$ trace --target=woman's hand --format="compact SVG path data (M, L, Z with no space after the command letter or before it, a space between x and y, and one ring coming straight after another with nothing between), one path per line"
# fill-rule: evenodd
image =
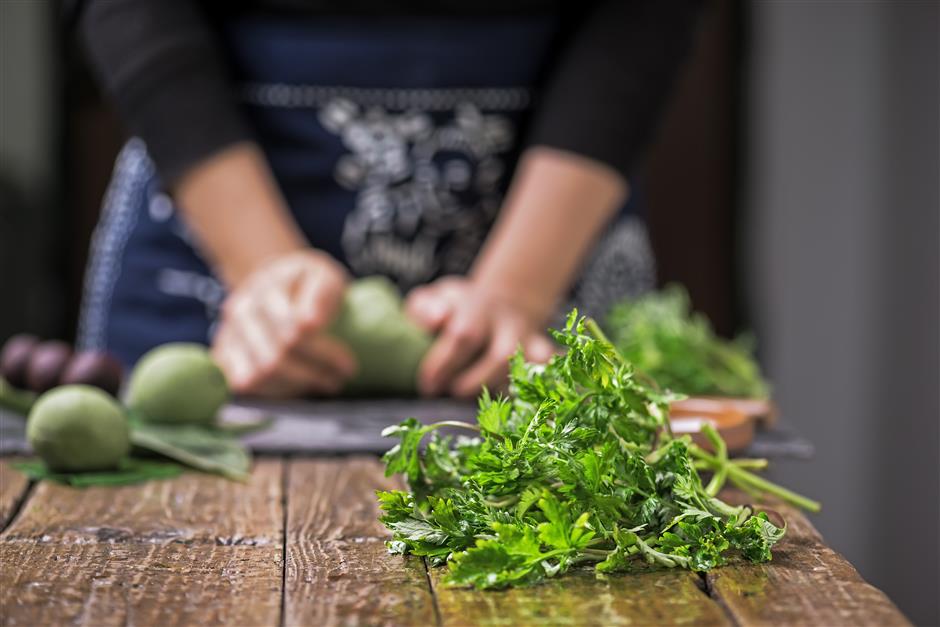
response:
M326 334L325 330L338 312L348 278L342 266L325 253L306 249L281 256L255 270L231 293L224 305L221 324L213 342L212 353L224 372L231 388L235 393L282 397L311 393L336 394L357 368L355 358L344 344Z
M448 393L454 396L468 398L476 396L483 385L494 390L506 389L509 360L520 346L529 361L546 362L554 351L554 345L542 331L542 322L519 302L476 284L472 280L460 277L445 277L425 286L417 287L409 293L406 303L407 312L419 325L438 336L422 363L418 377L419 390L425 395Z
M594 239L627 195L626 181L610 167L587 158L546 147L533 147L524 152L504 207L467 279L445 278L412 292L407 303L409 314L425 328L440 335L421 365L418 384L422 393L431 395L445 392L464 397L476 395L482 383L495 389L506 384L507 358L521 345L530 361L547 361L554 347L542 332L551 314L568 289Z

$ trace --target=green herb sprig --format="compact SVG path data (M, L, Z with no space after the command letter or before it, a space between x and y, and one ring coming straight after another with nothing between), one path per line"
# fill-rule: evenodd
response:
M692 311L688 294L682 286L673 283L660 291L651 293L634 300L623 300L612 307L603 324L613 343L624 358L663 387L686 394L760 398L768 398L770 390L753 355L753 339L744 334L731 341L716 335L705 315Z
M447 421L427 426L412 418L386 429L384 434L400 440L384 457L389 475L403 473L411 490L378 491L382 522L393 532L388 546L393 553L420 555L435 565L448 563L447 584L492 588L529 584L564 573L576 564L591 563L599 574L645 567L680 567L702 572L725 563L734 553L756 562L770 560L770 549L786 532L749 506L731 506L715 497L726 480L814 509L818 504L752 475L756 460L729 460L719 435L711 430L715 454L699 448L687 437L673 437L668 428L668 404L675 396L656 390L635 375L632 366L619 355L594 322L572 313L564 331L552 334L568 350L545 365L527 364L521 354L512 359L509 398L480 397L477 424ZM441 435L443 426L468 431L473 437ZM706 468L714 472L712 481L704 487L697 470Z

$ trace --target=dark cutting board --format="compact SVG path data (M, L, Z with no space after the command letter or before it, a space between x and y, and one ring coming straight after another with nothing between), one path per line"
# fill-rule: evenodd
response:
M395 442L380 436L383 429L408 417L414 417L425 423L447 420L474 421L477 403L441 399L429 400L407 399L311 400L238 402L225 409L225 419L235 421L272 415L276 418L270 429L244 437L244 442L255 452L261 454L339 454L357 452L381 453L389 449ZM778 458L807 458L812 456L813 446L804 439L794 435L779 424L770 429L758 429L745 455ZM24 434L24 420L0 409L0 455L29 453Z

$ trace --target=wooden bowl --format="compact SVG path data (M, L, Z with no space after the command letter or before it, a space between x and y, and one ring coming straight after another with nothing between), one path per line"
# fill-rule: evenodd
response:
M712 445L701 431L703 424L711 424L724 439L730 453L740 453L745 451L753 441L757 421L755 417L744 412L733 402L726 402L722 399L694 397L671 404L670 410L670 421L673 432L678 435L685 434L691 435L694 442L707 450L714 451Z

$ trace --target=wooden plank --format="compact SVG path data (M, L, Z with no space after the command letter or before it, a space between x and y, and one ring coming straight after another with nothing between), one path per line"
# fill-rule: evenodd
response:
M7 625L61 624L93 625L128 624L207 624L278 625L280 619L283 566L283 464L277 460L263 460L256 464L250 482L240 483L192 472L174 479L135 486L78 489L41 482L32 493L16 520L0 537L0 623Z
M735 563L708 573L706 580L709 593L726 608L739 625L852 625L863 626L906 625L910 623L884 593L864 581L854 567L835 551L823 544L821 537L802 513L788 506L773 504L772 508L788 521L788 534L774 549L772 562L764 564Z
M57 625L70 624L100 627L116 625L277 625L280 608L281 565L275 551L251 546L233 546L136 543L37 543L31 542L0 542L0 625Z
M400 486L396 480L383 477L383 465L375 457L354 457L345 459L295 460L289 465L284 621L285 625L426 625L436 623L434 602L422 560L389 555L384 545L388 533L377 520L379 512L374 494L375 489L392 489Z
M730 625L724 611L700 589L700 577L688 571L670 570L612 575L599 580L590 568L569 572L564 576L533 587L481 592L470 589L444 587L441 583L443 568L430 568L429 572L437 601L443 625L478 625L482 626L547 624L552 625Z
M314 540L289 542L285 594L285 625L430 625L436 622L434 603L423 562L418 558L390 555L382 539L360 538L354 541L337 540L323 541Z
M211 542L221 544L280 544L283 513L281 501L282 465L279 460L260 460L247 483L234 482L204 473L188 472L174 479L153 481L138 485L77 489L45 481L39 483L16 521L0 536L0 540L27 539L62 542L103 541L170 542Z
M0 461L0 531L4 528L10 520L22 498L24 498L29 485L27 477L9 465L10 460Z

